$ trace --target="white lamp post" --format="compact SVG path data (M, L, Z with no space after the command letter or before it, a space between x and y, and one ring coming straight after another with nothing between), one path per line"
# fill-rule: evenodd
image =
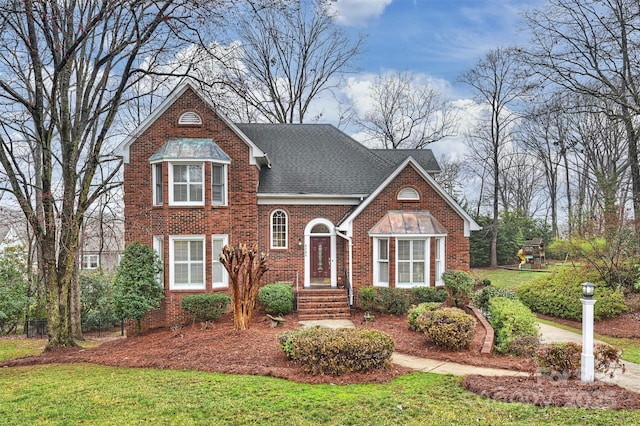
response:
M582 382L593 382L595 377L594 370L594 357L593 353L594 341L593 337L594 331L594 306L596 302L593 298L595 286L592 282L586 282L582 284L583 299L581 297L582 307L582 345L581 368L581 378Z

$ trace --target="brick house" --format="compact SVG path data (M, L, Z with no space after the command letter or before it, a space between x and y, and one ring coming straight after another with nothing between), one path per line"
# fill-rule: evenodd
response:
M180 308L180 299L186 294L228 290L228 278L218 258L223 245L258 242L261 250L268 252L270 270L265 276L264 282L286 281L302 294L312 294L313 289L336 293L352 305L355 292L361 286L405 287L442 285L441 273L449 269L469 270L469 234L479 226L431 177L439 168L431 150L370 150L331 125L317 124L234 124L223 116L189 84L185 83L176 89L118 148L124 162L125 242L137 241L153 246L163 263L166 297L161 308L146 319L146 327L166 326L186 319Z

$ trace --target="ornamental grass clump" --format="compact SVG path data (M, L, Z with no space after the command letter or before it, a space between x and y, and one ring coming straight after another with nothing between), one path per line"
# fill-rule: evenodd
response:
M339 375L351 372L365 372L389 367L394 347L393 339L387 333L365 328L346 328L334 329L323 327L305 327L292 331L284 332L278 336L280 347L286 355L306 372L316 375L324 374L333 375Z
M457 308L441 308L434 310L427 310L419 315L415 321L417 329L425 333L427 340L444 349L454 351L468 348L470 345L475 333L476 321L474 317Z

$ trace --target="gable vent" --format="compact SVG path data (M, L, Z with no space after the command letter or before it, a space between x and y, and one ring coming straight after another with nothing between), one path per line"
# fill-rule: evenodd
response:
M182 114L179 119L178 124L181 125L201 125L202 123L201 117L196 113L194 112L189 111Z
M398 194L397 199L400 200L406 200L415 201L420 199L418 192L413 188L408 187L401 189Z

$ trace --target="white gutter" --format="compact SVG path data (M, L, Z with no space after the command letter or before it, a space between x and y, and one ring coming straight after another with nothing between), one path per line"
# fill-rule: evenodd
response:
M341 233L336 229L336 235L341 237L348 241L349 274L349 306L353 306L354 302L353 287L353 281L352 252L352 238L346 235Z

